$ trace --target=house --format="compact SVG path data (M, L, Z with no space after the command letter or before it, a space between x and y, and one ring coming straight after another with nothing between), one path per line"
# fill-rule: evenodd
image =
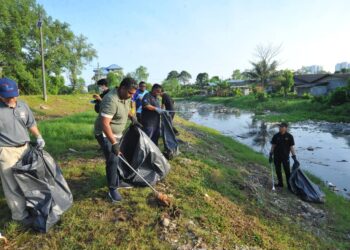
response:
M123 70L124 69L116 64L111 64L110 66L106 67L99 67L93 70L94 74L93 78L92 79L96 81L102 78L106 78L109 73L115 73L119 72Z
M326 95L333 90L339 87L342 87L347 85L350 78L350 74L308 74L306 75L294 75L294 80L295 84L294 87L298 95L301 96L305 93L310 94L315 96Z
M250 80L236 80L230 79L232 80L228 80L227 82L233 90L234 89L240 89L243 95L249 95L251 91L252 86L251 86L253 82Z

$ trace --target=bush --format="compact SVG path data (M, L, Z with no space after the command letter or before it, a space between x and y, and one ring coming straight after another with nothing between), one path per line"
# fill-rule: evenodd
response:
M311 99L312 97L313 96L309 93L304 93L302 96L303 99Z
M257 92L255 96L257 100L262 102L267 100L268 98L267 94L264 92Z
M233 96L238 97L243 95L241 89L237 88L232 90L234 91L232 92Z
M312 98L312 102L317 103L315 102L320 103L326 103L328 100L329 99L325 96L313 96Z
M341 87L343 88L338 88L332 92L329 96L329 100L328 101L330 105L340 105L345 103L349 101L350 101L349 94L348 96L348 91L346 87Z

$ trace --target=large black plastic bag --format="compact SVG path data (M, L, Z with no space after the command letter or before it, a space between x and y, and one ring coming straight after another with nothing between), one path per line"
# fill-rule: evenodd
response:
M291 176L289 180L290 185L293 192L297 195L301 197L301 199L308 202L323 203L325 195L324 194L321 190L320 187L313 183L303 172L300 168L300 166L294 165L293 166Z
M156 185L156 182L164 178L170 170L170 165L159 149L145 133L137 126L130 126L122 137L120 144L120 148L123 155L133 168L152 185ZM134 186L144 186L146 185L143 180L134 173L126 164L119 160L118 169L122 181Z
M169 114L165 112L161 114L161 134L163 139L164 149L164 155L168 158L166 159L171 159L179 153L178 144L175 133L174 134L172 120Z
M70 208L73 202L73 196L65 180L59 167L51 156L45 151L39 150L32 146L29 151L16 165L13 169L15 179L24 195L27 208L33 221L32 228L37 231L42 232L46 232L59 220L61 215Z

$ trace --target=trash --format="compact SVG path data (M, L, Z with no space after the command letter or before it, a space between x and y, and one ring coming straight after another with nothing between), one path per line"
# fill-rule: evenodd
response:
M165 150L164 149L164 154L167 159L171 159L179 153L178 144L178 142L175 133L174 133L172 121L170 115L167 113L162 113L161 118L161 133Z
M308 178L302 171L298 165L294 164L292 170L291 176L289 180L289 184L290 184L292 191L292 192L301 197L302 200L310 202L323 203L324 203L324 199L325 195L324 194L319 187L310 180Z
M170 224L170 220L167 218L163 218L161 222L164 227L168 227Z
M54 160L46 151L40 150L34 147L31 147L27 154L13 167L14 177L20 189L23 193L26 200L26 207L33 221L32 226L33 229L40 232L47 232L53 225L59 221L61 215L70 208L73 202L72 194L62 174L61 170Z
M71 152L75 153L79 153L80 152L72 148L67 149Z
M170 170L170 164L159 149L143 131L136 126L130 126L122 137L120 144L120 150L123 154L123 157L131 166L138 173L150 184L154 185L166 176ZM147 184L132 170L128 167L126 163L119 161L118 168L121 181L129 184L133 186L147 186Z
M8 241L6 237L2 236L1 232L0 234L0 240L3 240L5 245L9 244L8 243Z
M40 109L46 110L51 109L49 107L44 105L40 105Z
M335 188L337 186L333 184L334 183L328 182L327 184L329 188Z
M308 147L307 150L310 151L314 151L314 148L310 147Z

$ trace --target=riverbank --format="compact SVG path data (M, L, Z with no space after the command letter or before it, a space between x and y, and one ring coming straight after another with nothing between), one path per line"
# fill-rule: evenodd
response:
M310 120L336 122L350 122L350 103L346 103L338 106L329 106L323 103L313 102L309 99L305 99L292 97L285 98L281 97L275 97L269 98L265 101L258 101L252 94L247 96L235 97L216 97L196 96L184 99L191 101L205 102L215 104L221 104L227 106L255 112L262 120L276 122L283 120L291 122Z
M0 230L10 241L9 249L200 249L249 249L253 247L265 249L349 249L350 245L350 202L325 189L327 200L325 204L307 204L286 190L271 191L271 180L266 158L262 155L212 129L200 126L177 117L176 125L180 133L180 149L182 153L170 162L172 169L167 178L156 186L159 190L170 195L173 200L172 207L166 208L157 206L152 199L151 191L146 188L137 188L130 190L120 190L124 199L121 203L113 205L107 201L106 196L104 161L101 156L92 133L92 125L96 115L93 110L53 120L43 120L39 124L47 144L47 150L57 159L72 190L75 201L73 207L62 217L62 221L47 234L37 234L26 232L16 223L10 221L9 211L0 192Z

